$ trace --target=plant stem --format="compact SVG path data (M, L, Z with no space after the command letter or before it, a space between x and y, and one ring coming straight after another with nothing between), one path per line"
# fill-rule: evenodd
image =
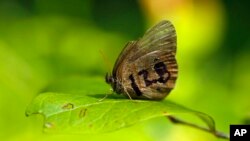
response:
M167 116L167 117L172 123L176 124L180 124L188 126L199 129L200 130L201 130L211 133L217 137L220 138L229 140L229 135L226 134L215 130L210 130L212 129L207 128L191 123L181 120L172 116Z

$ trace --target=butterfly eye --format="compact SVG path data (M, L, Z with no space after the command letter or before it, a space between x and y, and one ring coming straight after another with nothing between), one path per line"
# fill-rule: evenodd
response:
M111 75L107 73L106 74L105 79L106 83L111 84L109 83L113 83L113 79Z

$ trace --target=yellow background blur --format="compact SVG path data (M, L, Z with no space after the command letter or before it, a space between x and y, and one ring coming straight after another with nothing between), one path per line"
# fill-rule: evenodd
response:
M220 140L207 133L186 127L174 125L162 118L154 119L111 133L96 135L59 135L43 134L42 129L42 117L33 116L27 118L24 113L27 106L38 93L56 79L61 79L70 75L93 76L104 76L107 70L100 53L101 49L113 63L127 41L138 39L147 29L163 19L170 20L176 27L178 43L177 52L177 59L179 66L179 77L175 88L167 98L185 106L211 115L215 120L218 130L229 133L229 124L250 124L250 89L249 85L250 75L250 23L248 6L250 2L242 2L235 0L228 1L224 0L121 0L108 0L102 1L92 0L0 0L0 139L4 141L31 141L35 140L39 141L96 140L115 140L182 141L213 141Z

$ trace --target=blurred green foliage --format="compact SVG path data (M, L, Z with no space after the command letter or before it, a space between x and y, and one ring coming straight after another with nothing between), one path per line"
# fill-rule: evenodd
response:
M27 106L38 93L45 90L51 85L71 76L85 77L96 76L103 77L108 70L102 55L98 52L103 51L108 57L112 64L127 41L136 39L142 35L150 23L159 21L151 21L152 16L143 5L147 0L108 1L86 0L82 1L78 0L69 1L63 0L0 0L0 7L0 123L0 139L5 140L110 140L173 140L188 141L200 140L209 141L217 139L210 135L193 129L166 124L164 119L157 119L112 133L99 135L51 135L43 134L41 124L42 118L26 118L24 112ZM178 39L178 49L177 58L180 68L180 73L175 90L170 94L169 99L186 106L206 113L214 117L219 129L228 132L229 124L240 124L248 121L250 112L249 93L250 68L249 64L250 56L250 26L248 1L212 1L220 8L221 13L216 13L211 17L203 17L202 12L202 0L197 1L185 1L183 5L191 5L200 10L194 12L201 14L200 16L211 21L215 20L217 15L223 15L220 20L224 23L215 28L216 33L198 35L194 37L181 35L191 35L199 29L182 19L190 19L185 15L172 18L176 27ZM200 27L201 31L211 25L201 20ZM188 14L188 9L183 8L180 3L181 10ZM212 5L207 13L215 12ZM188 25L188 31L184 25ZM198 15L194 21L199 19ZM199 41L199 45L194 44Z

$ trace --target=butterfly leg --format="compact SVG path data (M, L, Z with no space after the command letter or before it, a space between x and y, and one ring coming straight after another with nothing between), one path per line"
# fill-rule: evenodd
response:
M130 100L133 100L131 96L129 94L126 89L124 89L125 93L126 93Z
M107 98L109 94L110 95L113 94L113 89L110 89L111 93L106 93L104 97L98 100L98 102L100 102Z
M97 101L100 102L107 98L109 94L107 94L102 98Z

